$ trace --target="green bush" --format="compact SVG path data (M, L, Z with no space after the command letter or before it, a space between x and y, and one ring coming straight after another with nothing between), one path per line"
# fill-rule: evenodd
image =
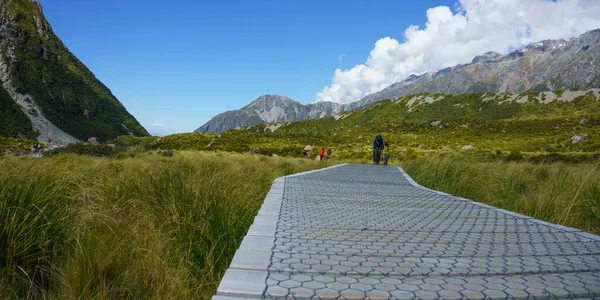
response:
M51 155L58 155L64 153L69 153L82 155L95 156L105 156L111 157L118 153L115 148L111 146L105 145L99 145L80 143L75 144L70 144L66 146L58 148L52 151L48 152Z

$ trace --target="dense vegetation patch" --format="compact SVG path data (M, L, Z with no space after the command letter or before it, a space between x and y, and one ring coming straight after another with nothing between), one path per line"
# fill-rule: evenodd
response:
M31 123L27 116L26 116L4 88L0 86L0 136L5 137L16 137L35 138L35 134L33 131Z
M35 159L9 156L0 157L0 178L0 294L0 298L111 299L115 298L154 299L210 299L258 210L274 179L279 176L327 166L328 163L297 159L218 153L178 152L169 157L154 153L137 152L134 158L128 156L121 159L65 154Z

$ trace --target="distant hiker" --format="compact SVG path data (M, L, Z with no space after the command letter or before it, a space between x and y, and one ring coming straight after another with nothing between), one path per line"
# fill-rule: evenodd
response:
M384 141L381 135L382 134L378 134L373 142L373 149L372 147L373 154L373 160L375 165L379 165L382 153L384 148Z
M304 150L303 155L304 153L304 158L309 158L310 156L310 151L313 149L312 146L308 145L302 150Z
M384 140L384 151L385 153L383 155L383 164L384 166L388 164L389 154L389 144L387 140ZM387 147L387 151L386 149Z
M302 152L303 156L303 158L308 158L308 151L307 150L303 150L303 154Z
M318 160L323 160L324 154L325 156L325 151L323 147L321 147L319 151L318 157L319 155L320 159Z
M327 152L327 159L330 159L331 157L332 151L330 147L328 147Z

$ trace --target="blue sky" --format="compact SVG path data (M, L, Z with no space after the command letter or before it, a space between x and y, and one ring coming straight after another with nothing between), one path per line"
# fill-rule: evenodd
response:
M270 0L210 1L185 0L159 1L153 0L139 1L105 0L99 1L41 0L45 14L55 32L72 52L122 101L129 111L152 133L159 134L193 131L213 116L224 111L241 108L262 94L282 94L303 103L313 103L318 92L331 83L334 71L338 68L344 70L365 62L376 41L388 35L402 42L404 30L410 25L423 26L427 20L426 10L442 4L453 8L454 1L440 0L416 1L385 0L377 1Z

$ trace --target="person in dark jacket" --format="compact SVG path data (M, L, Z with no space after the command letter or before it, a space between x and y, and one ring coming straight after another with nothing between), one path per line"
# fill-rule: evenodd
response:
M382 152L383 152L384 146L384 142L383 137L379 134L378 134L373 142L373 146L372 150L373 152L373 160L375 165L379 165Z

